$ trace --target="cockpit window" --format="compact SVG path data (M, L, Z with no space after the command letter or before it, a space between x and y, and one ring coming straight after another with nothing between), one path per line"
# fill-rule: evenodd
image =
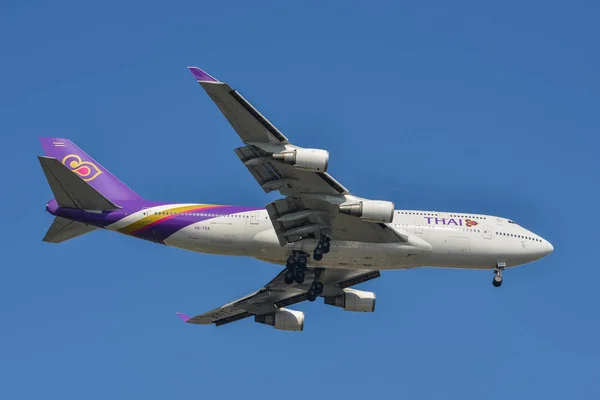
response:
M516 223L510 220L508 220L508 223L514 224Z

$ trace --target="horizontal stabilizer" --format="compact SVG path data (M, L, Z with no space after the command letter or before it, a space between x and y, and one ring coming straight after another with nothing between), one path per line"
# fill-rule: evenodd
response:
M49 157L37 156L40 162L51 189L59 206L61 207L100 211L109 210L113 210L121 208L113 203L55 158Z
M83 223L56 216L53 222L42 241L53 243L60 243L96 230L97 228Z

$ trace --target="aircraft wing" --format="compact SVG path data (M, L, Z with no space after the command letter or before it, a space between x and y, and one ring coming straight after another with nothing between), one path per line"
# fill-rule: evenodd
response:
M237 321L252 316L261 316L273 314L279 309L307 300L307 292L314 279L314 269L309 267L306 271L306 279L304 284L286 284L284 280L285 269L264 287L246 296L206 313L192 317L179 313L178 314L186 323L207 325L213 323L218 326ZM324 284L324 290L320 297L331 297L343 294L343 289L379 277L381 272L374 270L361 270L327 269L321 272L320 279Z
M244 145L234 151L266 193L276 190L286 197L266 206L281 245L297 241L308 235L328 234L335 240L342 240L387 243L392 242L407 242L407 234L382 223L366 222L356 217L339 213L339 205L354 200L366 200L351 195L345 187L324 170L319 171L302 169L274 157L274 155L288 154L299 149L306 150L292 144L282 133L235 90L225 83L219 81L197 67L188 67L198 82L205 90L241 138ZM327 153L322 150L315 150L322 154Z

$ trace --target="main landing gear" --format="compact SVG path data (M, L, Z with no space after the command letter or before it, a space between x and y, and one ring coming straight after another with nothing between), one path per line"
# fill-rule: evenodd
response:
M322 260L324 254L327 254L330 250L330 240L327 236L323 236L320 240L317 246L314 251L313 256L314 261L318 261Z
M301 285L305 280L305 272L308 260L306 253L300 252L295 252L286 260L286 266L287 270L284 276L284 282L289 285L295 282ZM320 268L314 268L314 279L307 293L307 300L313 302L324 291L324 284L320 277L324 269Z
M502 285L503 279L502 272L506 266L506 262L498 262L494 273L493 282L492 282L494 287L499 287Z
M286 260L286 266L288 270L285 274L284 281L286 284L290 284L295 281L296 283L301 284L305 281L305 271L308 261L306 253L300 252L295 252Z
M307 293L307 300L313 302L322 293L324 288L324 284L320 279L323 268L315 268L314 271L315 276L310 288ZM321 236L318 244L313 253L313 260L317 261L321 261L323 259L323 255L328 253L331 247L330 238L326 236Z
M315 279L311 285L311 286L307 293L307 300L311 302L315 301L318 296L323 292L324 288L324 284L320 278L323 270L320 268L315 268L314 272L315 276Z
M301 285L305 280L305 271L307 267L308 259L308 254L301 251L295 251L286 261L286 266L287 270L284 276L284 282L289 285L295 282ZM314 268L314 279L307 293L307 300L313 302L324 291L324 284L320 279L323 268ZM318 261L323 260L323 255L328 253L330 250L330 239L323 235L313 253L313 260Z

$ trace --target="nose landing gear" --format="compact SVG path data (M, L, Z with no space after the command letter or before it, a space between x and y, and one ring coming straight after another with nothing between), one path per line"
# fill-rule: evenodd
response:
M506 266L506 262L498 262L496 266L492 283L494 287L499 287L502 285L503 279L502 272Z
M501 272L496 272L493 278L493 286L496 287L500 287L503 281L503 278Z

